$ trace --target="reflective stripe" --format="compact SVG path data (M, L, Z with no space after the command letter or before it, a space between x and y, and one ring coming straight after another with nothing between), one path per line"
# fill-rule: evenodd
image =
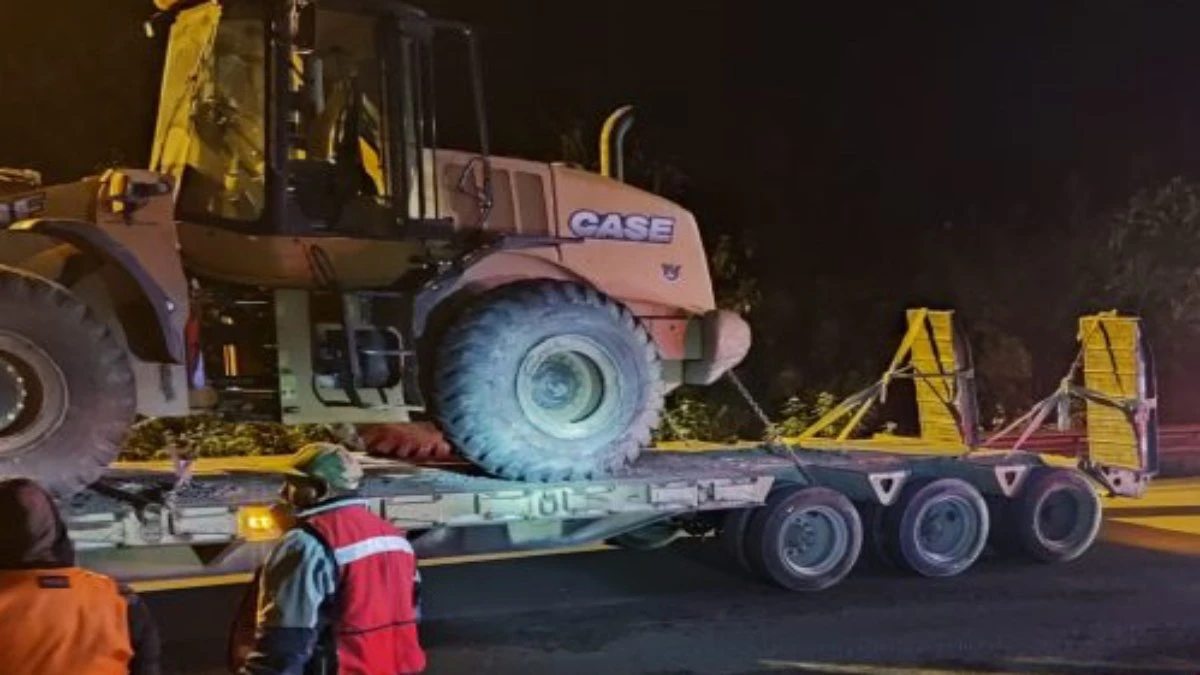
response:
M344 565L376 554L399 551L413 555L413 550L410 544L405 538L397 536L380 536L367 539L335 550L335 557L339 565Z

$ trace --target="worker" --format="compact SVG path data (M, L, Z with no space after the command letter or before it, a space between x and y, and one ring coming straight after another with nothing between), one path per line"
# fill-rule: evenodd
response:
M137 595L110 578L76 567L74 549L60 514L50 494L39 485L25 478L0 481L0 652L1 670L7 675L56 675L69 673L80 675L157 675L160 671L159 636L147 607Z
M284 515L286 531L257 574L250 594L234 626L231 657L236 671L242 675L406 675L423 672L427 661L418 640L417 615L420 581L413 550L404 533L371 511L357 493L364 473L360 463L344 446L327 443L305 445L292 459L280 493L287 511Z

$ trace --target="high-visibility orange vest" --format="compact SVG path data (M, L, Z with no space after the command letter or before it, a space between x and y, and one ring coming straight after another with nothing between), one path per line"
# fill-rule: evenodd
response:
M128 625L127 605L114 580L76 567L58 569L0 570L0 667L6 675L126 675L133 655Z

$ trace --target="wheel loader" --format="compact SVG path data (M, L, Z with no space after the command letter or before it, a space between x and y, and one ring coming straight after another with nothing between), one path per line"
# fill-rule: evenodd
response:
M471 28L390 0L158 0L148 29L168 36L152 154L148 169L115 168L70 184L44 186L11 178L0 192L0 475L31 476L64 495L89 485L114 458L134 419L208 412L234 420L366 424L432 419L463 456L494 476L529 481L575 480L621 473L648 443L668 391L682 384L710 385L746 356L750 331L739 315L716 309L708 264L695 218L683 207L612 178L565 165L490 155L477 37ZM439 146L439 114L470 132L456 149Z

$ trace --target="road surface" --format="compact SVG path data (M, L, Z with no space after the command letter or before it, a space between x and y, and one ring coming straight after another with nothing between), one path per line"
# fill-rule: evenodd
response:
M790 595L741 577L705 542L685 541L669 550L646 553L608 551L434 567L425 571L428 621L421 627L430 658L430 673L715 675L757 673L973 673L992 672L1121 673L1200 673L1200 482L1177 481L1160 486L1155 498L1137 505L1141 512L1113 509L1118 521L1106 525L1106 539L1081 560L1064 566L1045 566L990 557L960 578L934 581L862 569L834 589L812 595ZM226 623L243 587L220 586L151 593L147 596L165 633L167 672L197 675L222 672Z

